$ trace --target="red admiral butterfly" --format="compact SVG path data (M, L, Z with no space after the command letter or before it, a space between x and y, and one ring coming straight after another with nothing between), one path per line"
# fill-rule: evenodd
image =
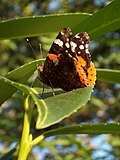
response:
M52 87L53 88L57 88L55 87L61 88L66 91L70 91L74 89L81 88L88 86L93 86L95 85L96 75L96 71L94 65L94 64L91 60L91 56L89 51L88 49L88 45L90 40L88 34L85 32L79 33L74 36L73 35L70 29L71 28L63 28L59 33L53 43L50 49L45 62L43 68L40 66L38 66L38 70L40 74L40 75L39 79L45 84Z

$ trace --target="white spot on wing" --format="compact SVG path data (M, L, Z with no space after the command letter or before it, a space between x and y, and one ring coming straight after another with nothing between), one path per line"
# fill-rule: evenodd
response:
M82 51L84 49L84 45L80 45L79 47Z
M65 45L68 49L70 47L69 43L67 43L69 42L65 43Z
M88 33L86 36L86 39L89 39Z
M80 38L79 34L77 34L76 33L75 38Z
M61 47L63 47L63 41L62 41L59 39L55 39L54 43L60 46Z
M87 49L85 50L86 54L89 54L89 50Z
M69 38L67 38L67 42L69 42Z
M64 35L64 32L61 31L61 35Z
M72 52L75 52L75 48L77 47L77 44L72 41L69 43L71 44L71 48Z
M88 44L86 44L85 47L88 48Z

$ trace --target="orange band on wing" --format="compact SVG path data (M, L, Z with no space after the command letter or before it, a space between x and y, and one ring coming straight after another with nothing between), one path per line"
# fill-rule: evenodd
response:
M83 68L83 64L85 65L85 63L80 64L82 63L80 61L78 62L79 61L74 61L74 63L76 70L79 75L80 80L82 84L86 86L90 86L94 87L96 79L96 70L94 66L94 63L92 62L90 62L90 66L87 70L87 74ZM81 56L81 61L83 59L84 60Z
M81 65L81 66L85 67L87 64L85 60L83 60L85 59L80 56L77 56L77 58L79 62Z
M90 66L87 70L88 74L88 83L90 86L94 86L95 85L96 77L96 70L94 66L94 63L92 62L91 61Z
M82 66L81 67L81 63L77 61L74 61L74 62L76 69L77 72L79 76L80 80L83 85L87 86L88 82L87 84L87 77L85 72Z

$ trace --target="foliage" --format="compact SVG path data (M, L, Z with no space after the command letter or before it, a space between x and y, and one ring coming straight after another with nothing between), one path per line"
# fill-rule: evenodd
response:
M119 29L120 19L119 0L115 0L92 15L91 14L75 13L44 16L16 18L14 16L13 11L8 17L6 14L6 18L10 17L14 18L13 20L0 21L0 40L7 39L10 40L1 41L1 57L2 59L1 64L2 70L1 74L6 76L0 76L0 103L5 102L1 108L0 129L1 142L8 147L13 143L10 142L19 142L21 133L22 130L22 135L18 159L25 159L33 146L40 143L41 147L48 147L53 153L47 152L48 159L79 159L85 157L90 158L95 148L86 144L87 150L83 144L88 142L76 137L76 138L71 137L63 138L56 136L63 133L64 135L71 134L99 134L103 133L118 134L120 133L120 123L113 123L109 124L110 121L115 122L113 121L119 122L120 119L118 114L120 110L119 101L120 100L119 93L119 85L117 85L120 81L120 71L118 70L119 62L118 56L119 50L119 42L116 46L116 42L120 36L120 32L115 29ZM62 27L69 26L74 32L87 31L93 41L90 46L93 53L92 56L95 62L95 65L98 67L97 72L98 81L92 97L89 103L87 103L91 96L92 91L91 87L80 89L66 93L60 90L55 90L57 95L55 97L51 95L50 89L47 88L43 98L38 98L42 88L40 84L38 89L35 86L29 87L31 80L30 78L36 69L37 63L42 64L42 59L33 61L33 57L29 58L29 49L25 46L20 38L35 36L41 36L40 41L47 45L49 37L51 38L52 33L59 31ZM34 9L22 1L19 5L21 8L24 15L32 15ZM9 159L17 156L17 147L8 152L8 150L4 151L4 155L1 156L1 159ZM108 142L119 150L120 145L115 143L117 138L119 139L119 135L108 140ZM50 136L55 136L52 143L56 143L58 145L49 145L44 139ZM113 157L119 157L119 153L113 149L111 152ZM41 1L41 12L44 6L49 7L49 3ZM62 6L69 6L64 3L69 3L69 1L63 2L61 0L61 8L58 12L62 13ZM24 109L24 116L23 129L21 129L21 120L23 112ZM57 151L60 147L62 152L58 156ZM35 39L33 38L31 43L35 44ZM92 136L88 135L88 140L92 139ZM28 157L32 160L32 152ZM72 114L74 115L62 121L66 117L70 116ZM16 43L15 44L13 38L17 38ZM43 46L43 53L47 50ZM73 154L69 154L70 149L72 150ZM50 12L49 8L44 14ZM23 57L18 53L24 53ZM80 122L86 123L88 124L79 124ZM10 1L10 5L15 2ZM6 3L1 3L5 6L6 6ZM96 40L100 35L102 37ZM8 101L7 99L13 95ZM34 127L36 122L36 130ZM22 66L20 66L25 63L28 63ZM59 122L59 125L54 125ZM78 5L76 1L74 4ZM93 6L89 4L90 8ZM7 71L12 70L11 73ZM7 54L9 51L9 57ZM3 67L7 65L9 67ZM71 10L74 11L73 7Z

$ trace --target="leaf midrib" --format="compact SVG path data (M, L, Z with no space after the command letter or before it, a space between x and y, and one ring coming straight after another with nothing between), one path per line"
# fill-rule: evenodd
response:
M108 24L106 23L97 28L96 28L89 32L91 34L98 31L99 30L103 28L104 28L105 25L105 27L110 25L111 24L115 23L115 22L120 20L120 18L119 18L115 20L114 20L110 23Z

